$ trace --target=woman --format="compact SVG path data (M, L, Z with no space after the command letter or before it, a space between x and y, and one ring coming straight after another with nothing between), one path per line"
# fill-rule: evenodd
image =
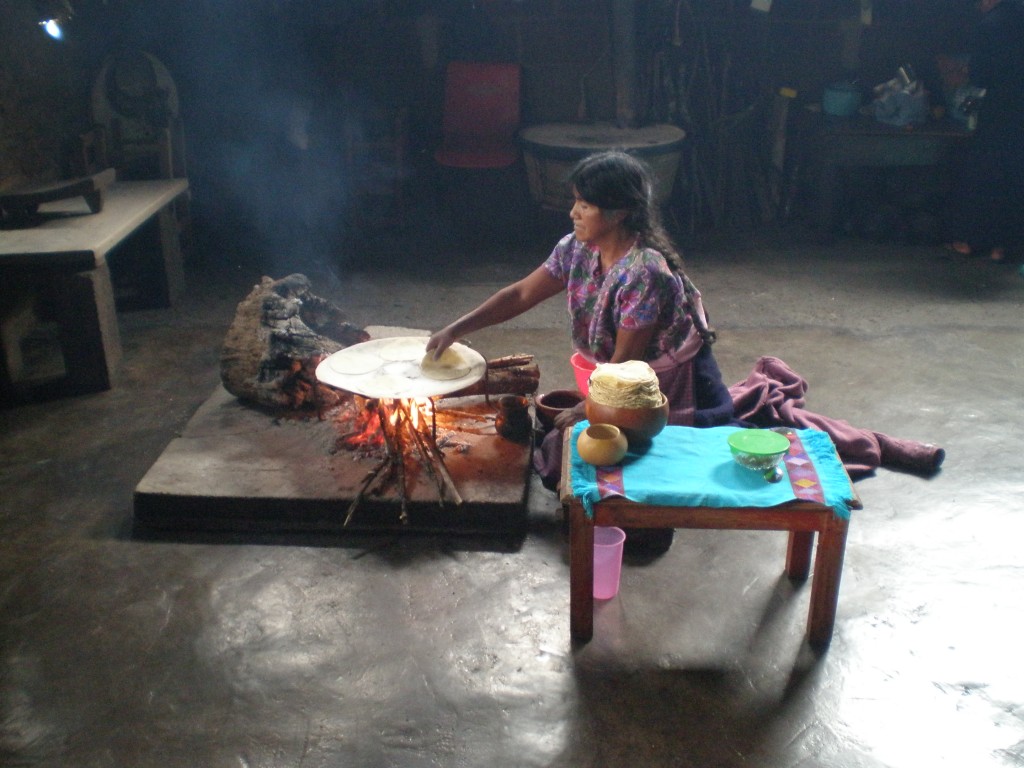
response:
M670 404L669 424L711 426L730 422L733 404L710 349L715 334L708 326L699 293L684 272L673 245L658 220L650 173L644 163L622 151L609 151L592 155L579 162L570 175L575 201L570 213L574 230L559 241L546 261L529 275L495 293L475 309L431 336L426 347L437 355L462 336L515 317L562 291L568 299L573 347L595 363L643 360L651 365ZM582 404L570 413L562 414L535 456L535 466L548 488L555 488L560 470L561 430L585 417Z
M963 255L987 252L993 261L1015 263L1024 255L1024 226L1021 222L1021 210L1024 206L1024 148L1019 132L1024 122L1024 5L1018 0L980 0L976 5L982 13L971 45L968 68L970 84L985 91L977 106L977 125L964 154L955 165L956 177L946 216L947 228L952 240L947 247Z
M545 262L526 277L496 292L480 306L432 335L426 346L438 356L458 338L515 317L558 293L567 293L574 348L593 362L646 361L654 368L670 404L670 424L705 426L727 423L732 416L731 403L710 349L715 333L708 327L698 291L683 271L682 264L657 217L649 171L643 163L625 152L610 151L588 156L577 165L570 176L575 202L570 212L574 231L561 239ZM582 408L558 425L563 428L582 417Z

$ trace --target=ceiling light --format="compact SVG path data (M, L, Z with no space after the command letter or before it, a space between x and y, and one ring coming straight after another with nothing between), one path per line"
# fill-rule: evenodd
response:
M37 0L36 4L40 27L53 39L60 40L64 38L64 29L73 15L73 9L69 0Z

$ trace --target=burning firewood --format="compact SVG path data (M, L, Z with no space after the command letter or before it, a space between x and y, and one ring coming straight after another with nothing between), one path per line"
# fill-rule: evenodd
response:
M343 525L349 524L362 501L391 480L400 504L399 520L408 524L408 504L411 494L412 477L406 469L406 460L417 459L436 485L439 505L444 506L446 499L457 506L463 504L463 499L445 465L443 452L438 448L433 418L428 425L426 415L417 401L412 399L366 400L355 420L357 429L346 434L342 439L349 446L361 446L369 442L382 446L384 454L376 466L368 473L347 510Z

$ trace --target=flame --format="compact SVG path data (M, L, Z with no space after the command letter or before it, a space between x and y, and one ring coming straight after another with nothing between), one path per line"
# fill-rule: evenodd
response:
M351 449L367 447L371 448L383 445L384 441L379 419L379 412L373 402L357 398L355 402L357 408L351 421L351 428L342 439L345 446Z
M423 433L430 427L433 405L430 400L412 399L390 400L392 401L355 398L356 410L349 429L343 439L344 445L351 449L372 449L384 446L386 441L385 433L381 422L382 415L385 420L388 434L393 435L400 429L403 421L407 422L411 428Z

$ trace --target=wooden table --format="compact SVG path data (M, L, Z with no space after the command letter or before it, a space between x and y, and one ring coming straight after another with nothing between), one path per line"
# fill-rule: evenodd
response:
M965 127L952 121L938 121L903 127L888 126L870 117L837 118L817 114L803 116L803 123L797 130L806 144L805 149L814 174L813 183L816 192L813 214L816 224L823 235L830 235L834 230L842 168L862 167L941 166L956 149L963 146L971 134Z
M705 507L659 506L636 503L620 497L607 498L593 505L593 517L588 515L581 501L573 493L570 468L574 446L571 441L572 430L566 430L560 498L569 520L570 534L570 634L574 641L588 642L593 636L593 558L595 525L634 528L671 528L789 531L785 572L792 580L805 581L811 572L812 552L814 565L808 620L808 641L813 649L822 650L829 646L833 633L849 521L827 505L805 501L796 501L772 507ZM851 488L852 507L860 506ZM818 537L817 549L814 553L815 533Z
M38 209L45 221L31 228L0 230L0 313L4 358L0 371L0 395L4 400L36 398L109 390L122 354L108 256L129 237L156 216L158 230L160 305L172 306L184 290L182 256L172 203L189 189L187 179L115 182L104 190L102 210L94 214L84 198L48 203ZM21 373L20 330L41 317L56 323L63 361L63 375L43 382L24 385L18 380Z

